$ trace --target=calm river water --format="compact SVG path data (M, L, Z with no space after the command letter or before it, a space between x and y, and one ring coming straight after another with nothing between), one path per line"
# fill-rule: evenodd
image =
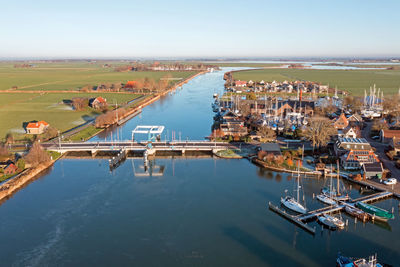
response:
M65 159L58 161L50 171L30 184L0 206L0 266L31 266L194 266L335 266L336 255L339 251L347 255L366 257L377 252L379 261L399 266L400 260L400 226L398 204L397 200L391 199L375 204L388 209L395 207L396 218L387 224L355 223L353 219L342 214L349 222L348 227L341 231L330 232L321 228L316 222L310 224L317 226L317 234L312 236L267 209L268 201L278 203L285 190L293 188L293 180L290 175L262 170L245 160L224 160L212 158L156 158L152 163L155 171L160 165L164 171L162 176L142 176L142 159L129 159L111 173L106 159ZM130 138L130 132L137 124L156 125L165 125L171 139L171 132L175 130L177 140L181 131L181 138L200 139L209 134L213 115L210 105L213 92L222 92L223 80L223 70L197 77L174 94L145 108L140 116L131 120L119 129L114 129L113 137ZM323 186L324 180L302 179L308 208L323 207L311 197ZM95 139L111 138L111 131ZM354 187L350 193L354 198L360 194Z

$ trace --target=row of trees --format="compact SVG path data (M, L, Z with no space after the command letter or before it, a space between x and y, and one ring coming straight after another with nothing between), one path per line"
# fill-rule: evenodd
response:
M122 108L118 108L118 109L110 111L98 116L95 121L95 127L99 128L103 128L116 123L118 120L119 119L125 115L126 115L127 111L126 109Z

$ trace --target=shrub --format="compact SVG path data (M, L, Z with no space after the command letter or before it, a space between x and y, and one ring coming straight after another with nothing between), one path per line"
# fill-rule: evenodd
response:
M17 166L20 170L24 170L25 168L25 160L21 158L19 159L18 160L16 164Z

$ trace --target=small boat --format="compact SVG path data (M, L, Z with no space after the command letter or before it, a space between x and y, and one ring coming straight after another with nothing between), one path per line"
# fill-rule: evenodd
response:
M340 219L331 215L325 214L324 215L318 216L318 221L330 229L344 228L345 225L343 221Z
M384 266L379 263L377 263L377 258L378 257L374 256L369 257L368 262L366 259L362 258L357 259L349 257L344 256L340 254L339 254L336 261L338 267L382 267Z
M378 207L361 202L357 202L356 205L356 207L362 210L367 213L371 216L373 220L387 221L389 219L393 219L394 217L393 213L388 212L388 211Z
M317 194L317 199L322 202L329 205L336 205L336 201L332 199L324 194L319 194L318 196Z
M365 212L359 209L349 205L346 205L345 207L345 211L349 214L363 221L364 222L368 220L369 220L370 216Z

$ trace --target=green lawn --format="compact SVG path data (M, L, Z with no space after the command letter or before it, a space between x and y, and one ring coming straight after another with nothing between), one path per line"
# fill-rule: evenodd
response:
M19 90L75 90L87 84L94 85L107 82L114 83L140 79L146 77L158 80L170 74L173 78L180 78L184 79L196 73L195 71L180 72L176 71L166 72L115 72L113 68L102 68L103 62L99 63L91 64L87 62L76 62L72 63L47 63L35 64L35 67L29 68L14 68L14 63L0 63L0 90L7 90L16 85ZM110 62L113 66L129 63L114 62ZM171 83L176 82L171 80Z
M275 80L281 82L285 80L291 81L296 80L303 80L319 82L323 84L329 84L331 88L337 86L339 89L348 91L354 95L364 95L364 88L369 92L369 87L375 85L383 90L385 95L394 94L398 92L400 85L400 70L332 70L298 69L265 69L261 70L255 70L234 72L234 78L237 80L246 80L261 81L259 80L271 81Z
M82 111L74 111L69 105L64 104L63 100L68 100L74 97L92 97L101 96L107 99L110 106L115 103L122 104L141 96L136 94L97 93L50 93L42 94L20 93L0 93L0 139L4 137L6 133L10 131L15 134L24 134L23 123L34 120L43 120L49 123L60 131L64 131L83 123L89 119L101 113L89 107Z

